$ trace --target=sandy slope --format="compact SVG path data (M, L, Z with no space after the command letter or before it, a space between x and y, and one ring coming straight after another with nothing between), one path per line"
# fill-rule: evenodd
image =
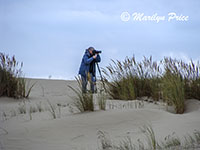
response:
M178 115L170 113L164 110L166 108L159 105L144 103L144 108L134 109L118 109L102 111L89 112L81 114L73 114L69 113L69 109L67 107L63 107L61 111L61 118L53 119L48 111L42 112L37 112L33 114L33 120L30 120L28 114L11 117L8 116L7 121L3 116L3 112L9 114L11 110L13 110L19 107L19 101L7 98L0 98L0 110L1 114L0 127L0 149L13 150L88 150L94 150L98 148L98 138L97 133L99 130L108 132L112 139L119 139L128 135L135 139L143 136L139 128L145 124L151 124L156 134L158 139L161 139L175 131L178 136L182 136L188 133L192 133L195 129L200 130L200 101L194 100L188 100L187 103L186 113L182 115ZM34 104L40 102L47 106L46 101L48 98L53 104L61 103L64 105L70 102L73 95L72 91L66 86L69 85L76 87L77 85L75 81L49 80L35 80L31 80L31 82L38 81L32 92L28 103Z

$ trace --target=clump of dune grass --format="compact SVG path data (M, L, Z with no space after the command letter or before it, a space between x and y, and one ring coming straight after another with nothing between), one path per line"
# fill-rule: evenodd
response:
M164 141L157 140L156 137L155 133L153 129L150 125L145 125L141 128L141 132L145 134L143 135L147 138L144 140L137 139L137 141L133 141L130 136L126 136L126 137L121 139L117 141L112 140L107 132L101 131L100 131L97 133L98 137L98 149L101 150L181 150L192 149L196 149L200 148L200 131L195 130L193 134L187 134L189 135L185 136L184 137L185 140L179 140L181 139L174 134L176 133L174 133L171 135L166 136L164 139Z
M181 73L184 78L185 92L185 97L189 99L199 99L200 101L200 71L199 73L200 69L200 66L199 61L195 64L192 60L188 63L180 62L179 63L181 67Z
M22 78L18 79L20 80L20 82L22 89L21 94L22 92L22 97L27 98L28 98L30 94L33 87L35 86L36 82L32 83L29 81L26 80L28 79Z
M199 62L195 63L191 60L191 61L187 63L180 60L174 59L167 57L159 61L153 61L152 57L144 57L142 61L137 62L134 56L131 58L126 57L124 61L115 60L117 61L112 60L112 63L105 68L103 68L104 80L106 84L108 93L113 99L128 100L132 100L139 99L145 96L149 98L151 97L154 101L162 100L168 102L166 103L170 105L174 105L176 112L180 114L183 113L185 108L184 103L185 99L200 99L200 66Z
M57 117L56 112L56 108L47 98L47 100L49 107L48 111L49 111L53 118L54 119L58 118Z
M34 85L33 83L30 87L26 87L26 81L23 77L22 69L23 65L23 63L21 63L17 62L15 56L9 57L10 56L3 53L0 53L0 96L5 96L17 98L28 98L31 91Z
M47 98L47 105L42 105L45 104L40 101L41 102L31 103L30 102L23 100L25 101L20 102L16 108L9 111L3 112L2 113L2 118L3 120L7 120L13 117L20 115L27 115L31 121L33 118L33 114L39 112L49 112L53 119L60 118L61 118L61 109L62 107L66 107L66 105L58 103L56 105L51 103Z
M71 104L71 108L73 109L77 109L73 111L77 111L76 110L80 112L89 111L94 111L93 95L91 92L83 93L82 90L82 86L81 79L78 77L76 77L76 80L78 84L78 89L76 89L68 85L69 88L73 90L72 91L77 95L74 97L73 98L74 101Z
M156 62L152 60L152 57L148 58L144 57L144 60L141 62L136 62L136 60L134 56L131 58L126 57L124 61L115 60L117 61L112 60L112 64L103 69L104 76L106 83L108 87L108 92L113 99L117 99L132 100L136 99L138 97L146 96L150 97L154 97L157 101L159 98L159 84L160 80L158 80L159 76L160 78L161 70L159 66Z
M104 131L98 131L97 136L98 134L99 145L99 149L106 150L112 149L113 148L113 144L110 138L108 133Z
M183 78L180 73L179 73L177 68L176 65L172 65L174 64L174 61L171 59L169 59L165 58L165 74L164 74L162 83L163 87L163 96L164 100L166 100L168 104L173 104L175 107L176 113L182 114L184 111L184 103L185 99L184 84Z
M172 148L173 149L177 149L182 147L183 149L183 146L181 146L181 142L180 138L175 135L175 131L174 133L171 134L173 135L169 135L165 137L164 141L162 141L160 145L158 147L161 149L168 149ZM187 144L191 144L186 142L185 143L186 147L187 145L190 146Z
M149 124L148 126L146 125L142 127L141 130L145 135L147 139L147 144L148 142L149 149L156 150L158 144L157 143L156 139L155 134L151 126Z

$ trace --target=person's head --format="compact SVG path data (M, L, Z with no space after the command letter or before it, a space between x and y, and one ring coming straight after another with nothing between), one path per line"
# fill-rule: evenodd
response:
M91 55L92 55L94 50L96 50L92 47L89 47L88 50Z

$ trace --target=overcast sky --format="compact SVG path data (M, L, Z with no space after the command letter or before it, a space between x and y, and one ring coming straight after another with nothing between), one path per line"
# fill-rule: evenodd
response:
M152 55L155 60L158 60L164 56L170 56L183 59L186 61L192 59L196 61L200 59L200 1L198 0L124 0L34 0L0 0L0 52L16 56L17 60L24 62L23 70L26 77L31 77L48 78L49 74L53 78L72 79L77 75L81 60L84 53L85 49L91 46L103 51L101 55L102 59L100 66L105 67L111 62L110 59L116 59L123 60L127 56L135 56L137 60L141 60L143 56L148 56ZM159 16L165 16L166 20L157 23L154 21L135 21L131 15L136 12L143 13L147 16L151 16L155 14ZM175 19L169 22L167 21L168 15L170 12L189 17L188 21L176 21ZM131 16L129 21L125 22L120 19L122 12L128 12Z

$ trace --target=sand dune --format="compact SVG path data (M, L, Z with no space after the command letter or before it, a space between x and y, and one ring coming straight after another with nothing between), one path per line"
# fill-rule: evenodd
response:
M155 104L144 102L144 107L135 109L136 108L129 109L117 108L104 111L87 112L80 114L74 114L70 113L67 104L71 102L74 94L67 85L77 87L76 81L31 79L30 82L37 82L36 86L33 89L29 99L26 103L29 105L41 102L43 106L47 106L47 99L54 104L60 103L64 106L61 110L61 117L54 120L48 111L32 113L32 120L30 120L28 114L23 114L10 116L11 112L19 107L21 100L17 100L9 98L0 98L0 111L1 115L0 124L0 149L11 150L87 150L94 150L98 148L98 142L97 133L99 130L108 132L110 136L117 139L128 135L135 139L142 136L142 132L138 129L145 124L151 124L155 132L158 139L161 139L175 131L178 136L182 136L188 133L192 133L195 129L200 131L200 101L194 100L186 100L187 105L185 113L181 115L174 114L166 111L166 106L159 104ZM4 114L8 114L5 118Z

